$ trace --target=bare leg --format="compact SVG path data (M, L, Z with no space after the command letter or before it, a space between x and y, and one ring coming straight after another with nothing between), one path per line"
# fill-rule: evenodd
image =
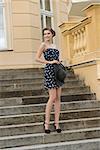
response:
M55 102L54 109L55 107L55 122L54 120L55 124L57 130L59 127L59 123L60 111L61 103L60 102L61 92L61 88L57 88L59 89L56 89L57 98Z
M56 88L53 88L49 90L49 99L46 106L45 115L45 129L48 129L49 127L50 118L50 114L53 104L54 101L56 101L56 96L57 96L56 92Z

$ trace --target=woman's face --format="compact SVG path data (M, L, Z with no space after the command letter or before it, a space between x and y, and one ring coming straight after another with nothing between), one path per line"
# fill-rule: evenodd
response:
M44 41L48 41L52 40L53 35L52 35L51 31L47 30L45 30L44 33Z

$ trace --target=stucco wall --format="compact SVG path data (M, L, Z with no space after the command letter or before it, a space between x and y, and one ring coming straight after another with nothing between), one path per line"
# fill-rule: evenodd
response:
M12 51L5 51L0 52L0 68L8 68L6 69L13 68L20 68L29 67L33 67L33 60L35 51L37 48L40 42L40 25L39 6L38 2L40 1L32 0L12 0L12 10L9 11L12 11L12 29L11 27L13 34L13 41Z
M97 100L100 100L100 79L98 77L97 70L98 72L97 68L97 64L92 64L94 65L90 64L92 65L85 65L78 67L80 66L74 67L74 72L79 75L80 79L84 80L85 84L89 86L90 86L91 91L94 93L96 93Z
M0 52L0 69L19 68L42 67L41 66L41 65L36 63L34 59L37 50L42 38L41 31L41 22L40 9L40 5L39 0L11 0L11 10L9 10L11 15L10 17L12 18L11 31L13 35L12 43L12 47L11 50L13 51L4 51ZM66 10L67 0L60 0L62 1L54 0L56 1L51 1L53 2L54 24L54 28L56 31L57 35L55 41L58 46L59 48L60 46L60 37L59 24L66 20L67 19L67 15Z

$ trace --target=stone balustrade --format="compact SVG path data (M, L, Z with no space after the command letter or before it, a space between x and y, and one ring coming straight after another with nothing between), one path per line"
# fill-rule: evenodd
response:
M62 36L63 42L62 40L63 46L62 44L63 52L63 56L66 56L65 60L70 60L71 63L73 63L73 60L81 56L83 56L87 54L88 52L89 54L89 43L90 45L89 41L89 37L90 39L88 32L89 24L91 24L92 20L92 18L91 17L88 17L84 18L81 22L77 23L78 22L71 24L73 23L66 23L62 25L62 27L60 26L62 30Z
M97 100L98 98L100 101L100 3L96 3L98 4L92 4L87 6L83 11L85 12L86 16L84 19L72 20L72 19L67 22L62 24L59 26L61 30L62 55L66 62L69 62L68 65L73 67L75 73L79 75L80 77L80 78L84 79L86 84L91 86L91 90L95 92L97 96Z
M74 55L71 57L75 57L85 55L88 51L87 46L88 48L87 37L88 34L85 32L87 32L86 28L87 30L87 24L91 23L91 17L87 18L86 18L81 22L77 25L76 25L72 28L70 30L70 34L73 42L70 44L72 44L72 48L70 49L74 52L70 52Z
M93 4L95 5L90 5L86 8L84 10L86 13L86 17L80 21L76 20L72 21L72 20L62 24L59 26L61 30L62 42L61 40L62 46L61 44L62 50L62 55L65 60L69 60L70 64L75 64L89 61L94 60L95 60L100 56L100 52L98 50L100 46L100 41L99 43L100 36L99 31L100 33L100 26L99 28L100 22L99 20L100 16L99 14L100 10L100 4ZM95 14L94 12L95 10Z
M73 46L74 56L79 55L83 55L86 51L86 28L84 27L72 33L73 39L74 39Z

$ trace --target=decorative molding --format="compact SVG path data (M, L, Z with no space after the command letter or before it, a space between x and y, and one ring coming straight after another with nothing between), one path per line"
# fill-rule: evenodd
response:
M84 26L90 23L91 23L92 17L88 17L84 18L83 20L80 20L82 21L78 23L72 27L63 31L62 33L66 32L67 31L69 33L71 33L75 31L76 30L80 29ZM66 24L67 24L67 23L66 22Z

